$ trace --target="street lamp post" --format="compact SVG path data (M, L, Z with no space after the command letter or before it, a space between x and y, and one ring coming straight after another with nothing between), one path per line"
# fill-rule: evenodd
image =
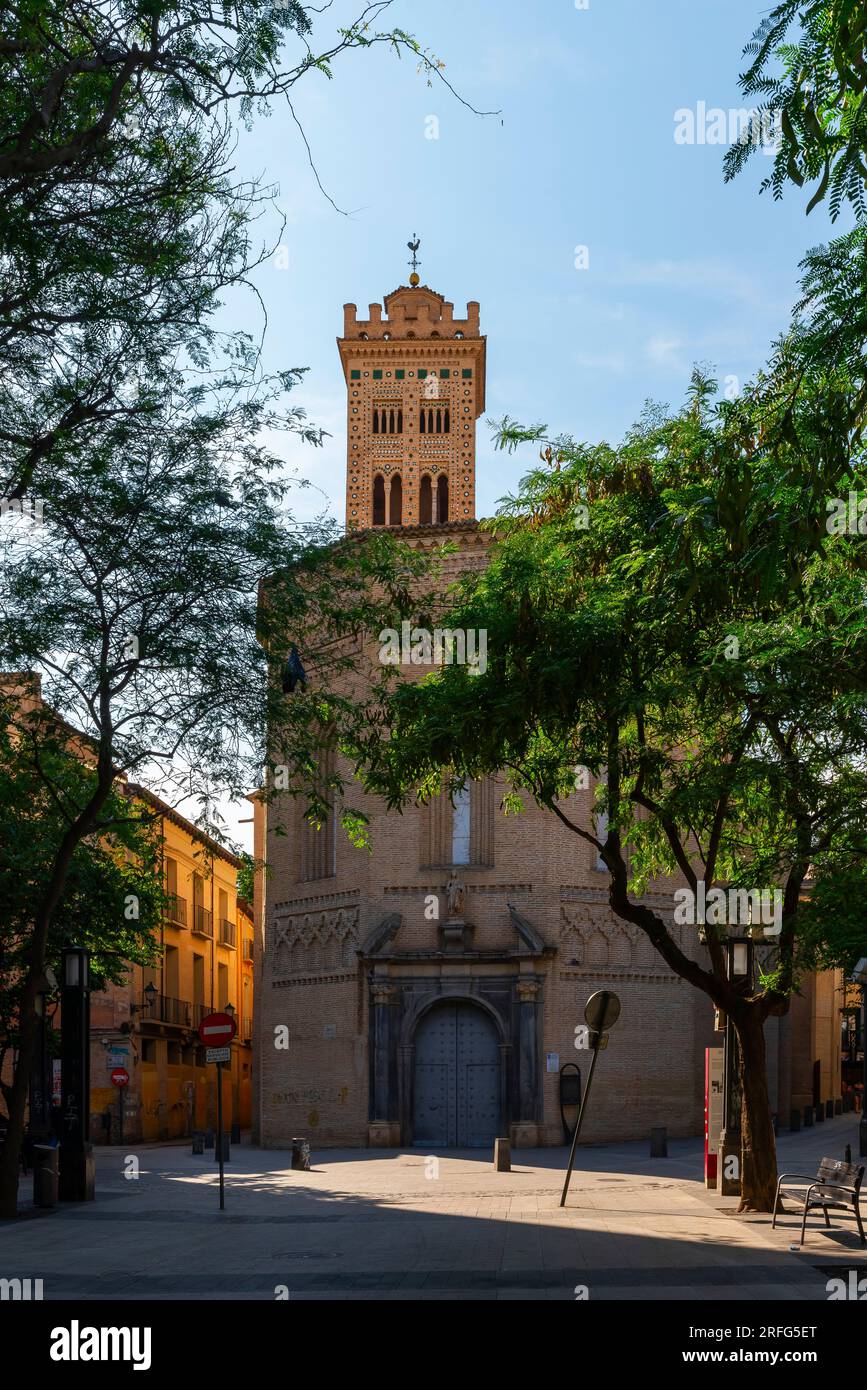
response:
M717 1189L722 1196L739 1196L741 1192L740 1169L742 1145L741 1122L741 1089L739 1079L739 1048L736 1030L731 1016L727 1011L724 1048L723 1126L720 1136L718 1156ZM753 964L753 940L749 937L730 937L725 941L728 982L740 992L748 992L752 984Z
M68 947L63 949L61 959L61 1103L62 1125L59 1195L61 1200L74 1201L94 1200L94 1159L88 1135L90 1107L90 1008L89 953L86 948Z
M861 1035L864 1071L864 1083L862 1093L862 1105L859 1129L859 1151L861 1157L867 1157L867 956L858 961L851 979L862 987L862 1018Z

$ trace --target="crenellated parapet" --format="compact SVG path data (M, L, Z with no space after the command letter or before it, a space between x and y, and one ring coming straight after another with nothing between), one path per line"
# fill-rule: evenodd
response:
M370 304L367 319L359 319L356 304L344 305L344 339L352 341L381 341L423 339L480 339L480 305L475 301L468 302L466 318L455 318L454 305L427 287L402 287L385 298L384 304Z

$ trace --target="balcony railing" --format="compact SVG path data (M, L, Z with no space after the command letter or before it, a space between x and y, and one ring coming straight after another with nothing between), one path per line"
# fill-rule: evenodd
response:
M214 934L213 921L213 914L202 906L198 904L194 906L194 913L192 930L194 934L212 938Z
M193 1007L189 1001L176 999L162 995L156 995L151 999L144 994L141 1017L143 1021L159 1022L171 1025L188 1028L192 1027Z
M235 945L236 929L236 924L226 919L221 919L219 925L219 943L234 949Z
M187 900L171 892L167 897L166 917L171 924L182 927L187 927Z

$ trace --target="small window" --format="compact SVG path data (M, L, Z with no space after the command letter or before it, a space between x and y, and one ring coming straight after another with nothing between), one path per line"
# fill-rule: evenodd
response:
M374 480L373 499L373 526L385 526L385 482L383 476L378 474Z
M441 379L447 380L450 379L450 369L442 369L440 373Z
M361 371L353 369L351 372L351 380L361 380Z
M168 1065L180 1065L181 1061L181 1047L179 1043L173 1042L167 1042L167 1059Z
M398 380L405 380L405 369L397 369L395 372L395 378Z
M151 1039L143 1039L141 1046L141 1057L142 1063L152 1064L156 1064L156 1041Z
M443 474L439 476L437 484L437 513L436 520L438 524L443 524L447 522L449 518L449 487L447 475Z
M399 474L392 476L390 491L389 526L402 526L402 480Z
M422 380L426 379L428 375L428 370L423 368L419 368L418 373L418 379Z
M419 520L421 525L428 525L432 524L433 501L432 480L430 475L424 475L421 480L420 493L420 509Z
M383 380L383 369L377 369L373 371L373 380Z
M462 370L462 378L466 380L467 379L472 379L473 375L473 372L471 368L466 368Z

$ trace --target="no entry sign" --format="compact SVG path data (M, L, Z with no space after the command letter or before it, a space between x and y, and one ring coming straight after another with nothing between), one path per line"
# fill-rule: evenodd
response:
M113 1085L120 1088L126 1087L129 1083L130 1079L128 1071L122 1067L115 1067L111 1073L110 1078Z
M217 1047L229 1045L237 1032L237 1026L234 1019L226 1013L215 1013L204 1017L198 1029L199 1037L202 1044L209 1047Z

